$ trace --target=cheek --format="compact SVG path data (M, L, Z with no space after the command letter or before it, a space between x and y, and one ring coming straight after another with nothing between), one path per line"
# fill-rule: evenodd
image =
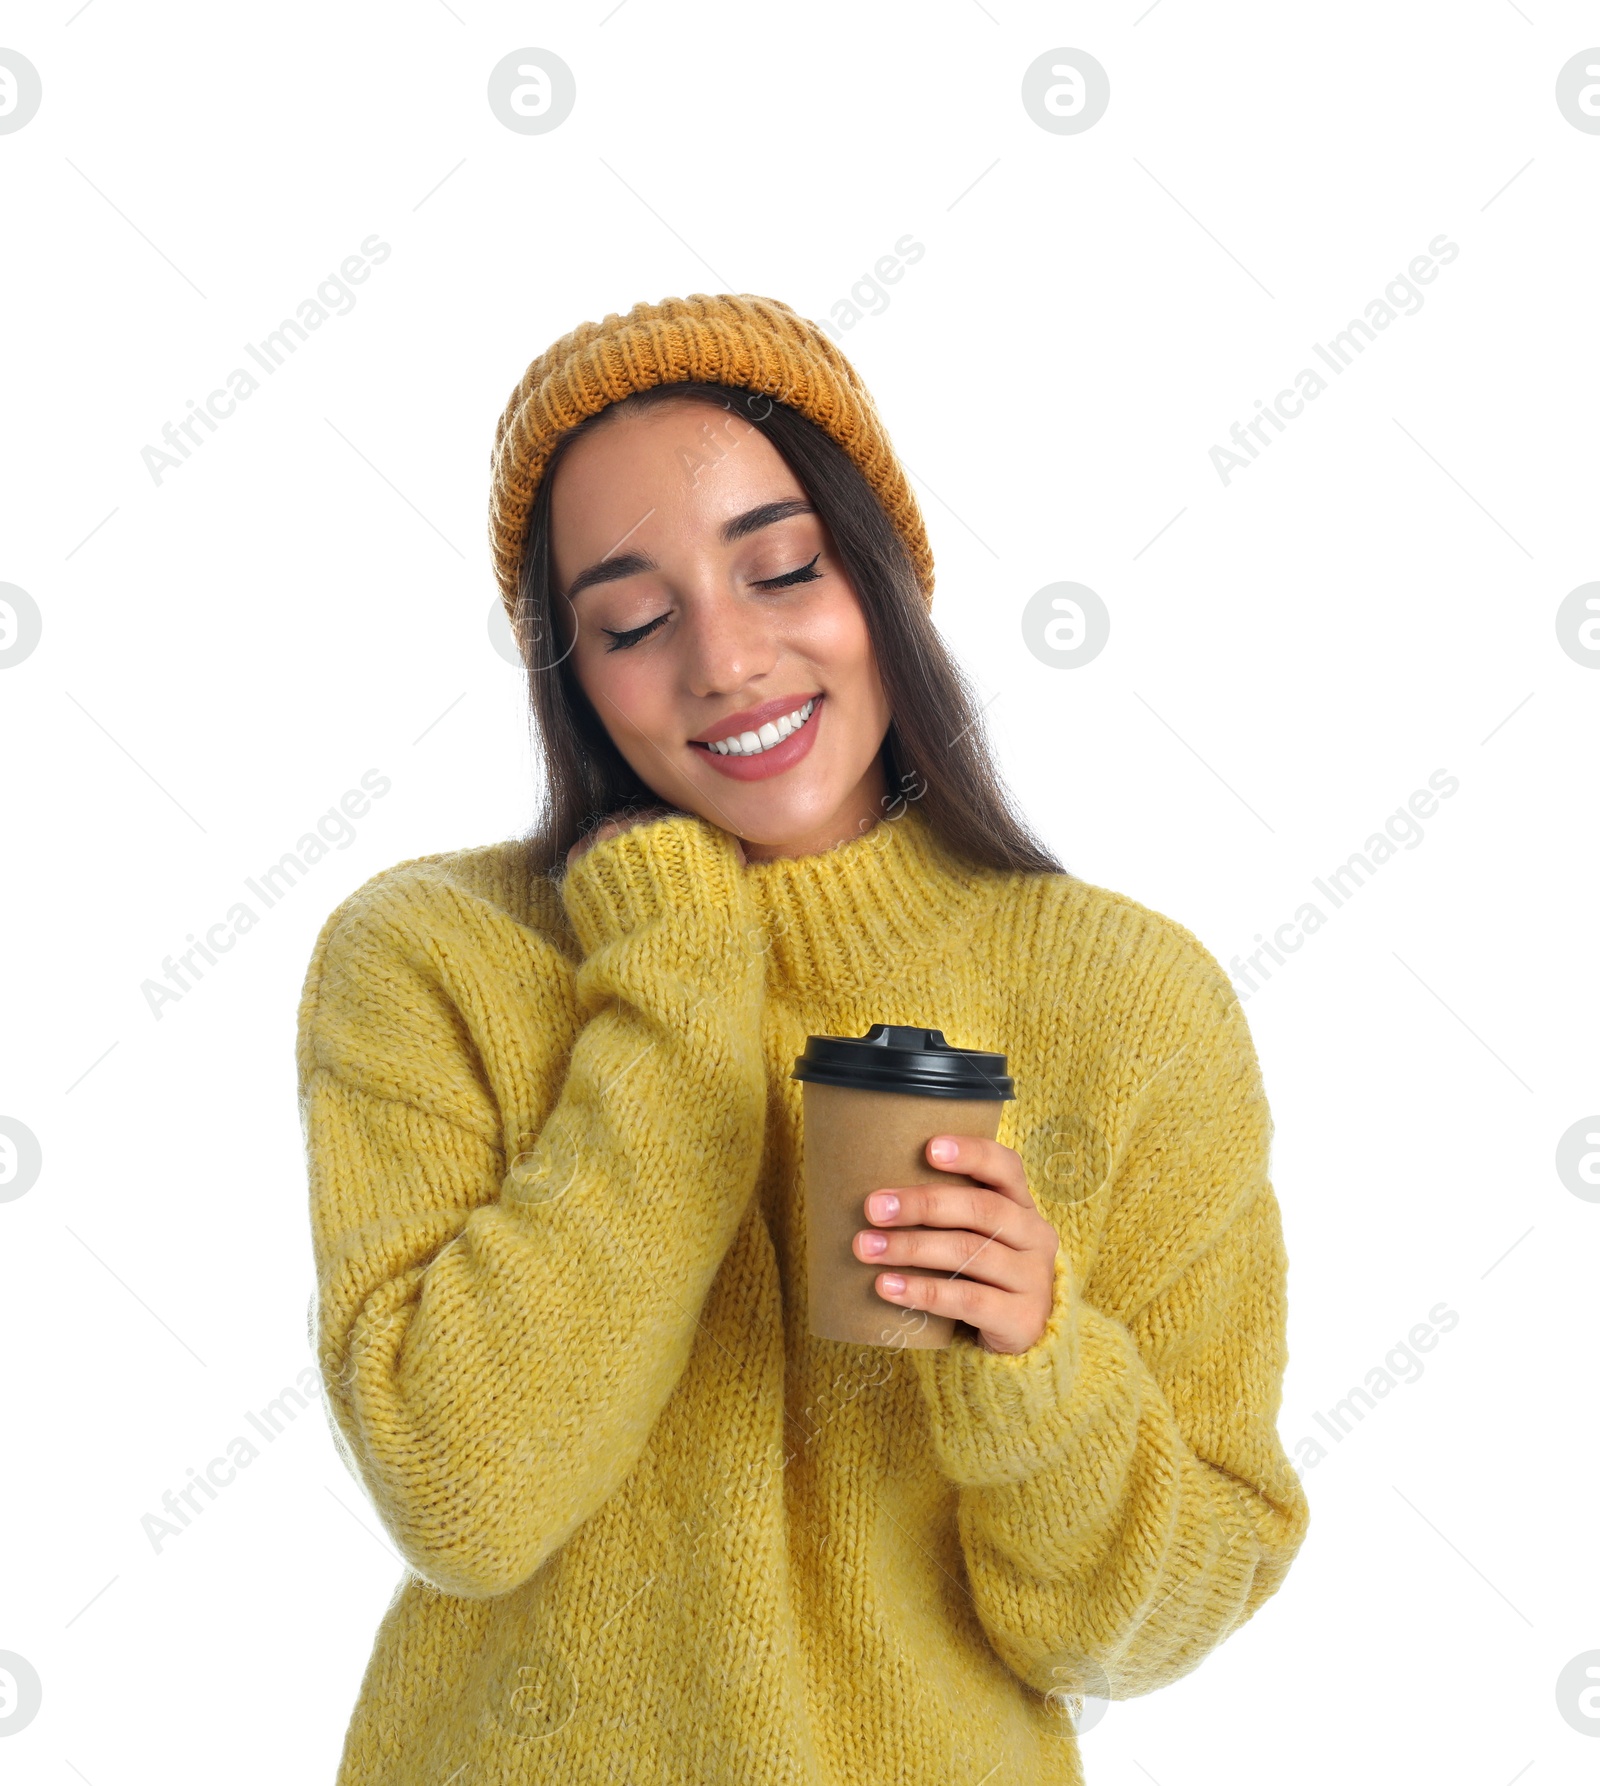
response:
M671 731L673 720L662 674L627 651L612 653L585 640L579 644L574 668L578 680L602 724L614 734L621 728L656 737Z
M813 608L795 629L789 643L837 679L869 678L871 670L872 653L864 617L853 595L843 591L838 597Z

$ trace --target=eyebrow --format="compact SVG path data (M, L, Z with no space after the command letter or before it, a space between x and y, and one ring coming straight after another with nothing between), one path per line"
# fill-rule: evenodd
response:
M800 514L816 514L810 501L798 497L761 504L724 522L719 531L721 542L730 545L766 527ZM608 556L587 567L575 576L565 593L569 602L589 586L615 581L658 568L655 560L645 553L629 552L614 557Z

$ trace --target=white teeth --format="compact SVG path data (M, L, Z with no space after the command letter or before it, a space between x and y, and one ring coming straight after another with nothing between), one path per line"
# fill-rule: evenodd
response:
M802 726L810 717L817 701L814 696L793 712L763 724L759 731L748 731L713 743L708 747L718 754L746 755L760 753L773 747Z

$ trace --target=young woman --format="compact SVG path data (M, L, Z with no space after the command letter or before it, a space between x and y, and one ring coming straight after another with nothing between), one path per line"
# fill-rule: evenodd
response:
M317 1346L337 1438L409 1568L382 1622L346 1739L339 1786L625 1782L817 1786L1082 1781L1075 1721L1085 1699L1142 1695L1189 1672L1276 1591L1305 1534L1309 1509L1274 1430L1284 1365L1286 1260L1268 1162L1271 1121L1243 1012L1213 956L1180 924L1064 872L1008 808L967 686L929 619L933 568L918 510L870 397L835 345L781 302L724 295L643 305L567 334L529 367L498 427L490 523L497 571L526 661L547 786L531 837L401 862L350 895L321 930L302 994L298 1057L318 1283ZM807 1334L800 1085L790 1075L808 1035L860 1036L875 1022L939 1027L953 1046L1003 1051L1016 1086L998 1137L934 1136L927 1160L961 1180L872 1193L854 1245L889 1310L955 1318L947 1349L840 1344Z

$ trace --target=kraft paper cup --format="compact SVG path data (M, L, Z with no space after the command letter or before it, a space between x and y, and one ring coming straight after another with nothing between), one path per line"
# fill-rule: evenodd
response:
M863 1207L872 1190L924 1184L971 1185L978 1181L928 1164L924 1149L932 1135L946 1133L996 1138L1004 1102L1012 1095L1003 1055L950 1049L938 1030L873 1024L866 1038L808 1038L808 1054L797 1059L795 1076L802 1079L802 1148L806 1230L808 1329L813 1337L851 1343L924 1349L948 1347L954 1332L954 1318L897 1305L877 1293L876 1277L889 1268L909 1278L946 1278L955 1273L863 1262L852 1249L855 1234L874 1225ZM880 1081L927 1079L932 1072L954 1088L989 1093L985 1096L943 1096L926 1088L890 1090L880 1084L831 1083L820 1074ZM856 1057L839 1044L868 1048L874 1052Z

